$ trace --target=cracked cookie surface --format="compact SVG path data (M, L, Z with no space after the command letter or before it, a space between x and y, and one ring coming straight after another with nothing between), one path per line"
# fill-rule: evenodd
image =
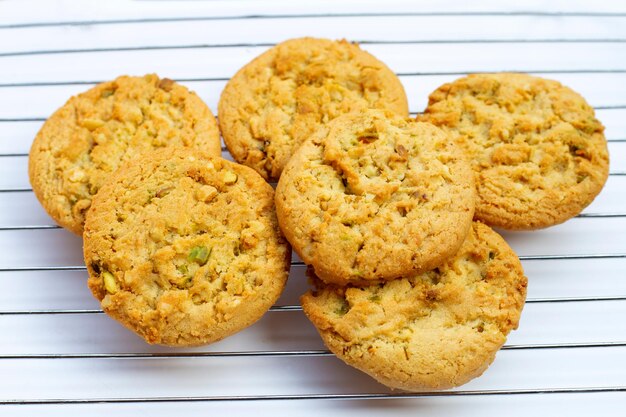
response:
M458 250L470 228L473 214L475 193L471 169L462 152L443 131L430 124L417 122L401 117L390 111L368 110L338 117L321 128L298 149L285 168L276 188L276 208L281 229L303 261L313 266L317 275L324 281L338 284L359 283L388 280L434 268Z
M151 152L119 169L94 198L87 216L84 235L84 254L89 276L88 285L105 312L151 343L176 346L198 345L217 341L246 327L259 319L279 297L287 279L291 252L279 229L273 205L274 190L255 172L247 167L193 150L182 148L171 148Z
M403 87L396 75L384 64L354 44L344 41L310 38L300 38L286 41L277 45L250 62L233 76L222 93L219 104L219 121L224 141L235 160L253 168L269 181L276 181L293 153L318 127L340 115L369 108L387 108L408 117L408 105Z
M527 281L518 258L502 238L486 225L476 222L457 254L433 271L368 287L338 287L315 281L317 289L307 292L301 299L304 312L316 327L325 343L332 352L348 364L367 373L380 382L390 387L414 391L451 388L465 383L483 373L491 363L510 331L517 328L526 295Z
M496 227L525 230L541 228L561 223L581 212L601 190L608 176L609 158L603 125L595 118L594 111L579 94L557 82L523 74L502 73L498 74L474 74L442 86L430 95L429 104L423 116L418 116L418 120L431 122L454 135L457 142L464 148L473 164L477 189L476 218Z
M29 177L35 194L49 215L59 224L77 234L82 234L85 216L92 199L104 182L123 162L136 158L141 154L160 147L181 146L196 148L216 156L221 156L219 132L215 118L204 102L194 93L169 79L161 79L154 74L141 77L122 76L110 82L102 83L87 91L71 98L46 121L34 140L29 157Z

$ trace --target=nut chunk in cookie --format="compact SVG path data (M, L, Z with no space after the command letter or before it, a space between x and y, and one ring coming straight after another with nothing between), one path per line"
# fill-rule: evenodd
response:
M312 38L299 38L283 42L270 49L252 61L236 73L226 86L220 98L218 109L220 126L226 145L236 161L251 167L261 174L267 181L276 181L290 157L301 144L320 126L342 114L371 108L392 110L403 116L408 116L408 105L404 89L397 76L383 63L354 43Z
M326 282L343 285L349 283L368 283L388 280L432 269L456 252L467 235L472 221L475 193L471 168L463 154L446 133L431 124L414 122L389 111L368 110L338 117L323 127L297 151L287 165L278 183L276 193L276 208L281 229L303 261L313 266L317 275Z
M122 76L112 81L99 84L88 91L71 98L46 121L33 142L29 158L29 177L35 194L47 212L58 224L77 234L82 234L85 216L93 197L108 178L122 163L136 158L146 152L163 147L180 146L199 149L215 156L221 156L219 131L215 118L208 107L197 95L178 83L151 74L143 77Z
M472 162L475 173L477 191L476 218L492 226L516 230L528 230L542 228L561 223L576 215L589 205L601 190L608 177L609 158L603 125L595 118L594 110L579 94L557 82L523 74L502 73L498 74L474 74L444 85L431 94L424 115L418 116L418 120L430 122L449 132L465 151Z
M279 229L273 205L273 189L254 171L246 167L196 151L183 148L157 150L119 169L95 196L87 217L84 235L84 255L89 274L88 285L106 313L151 343L175 346L190 346L215 342L254 323L267 311L280 295L287 279L291 252Z
M304 312L316 327L325 343L333 353L348 364L365 372L389 387L415 391L453 388L481 375L491 364L510 331L517 328L526 295L527 279L517 256L497 233L481 223L475 222L470 233L457 254L432 271L368 287L337 287L316 281L316 290L308 292L301 299Z

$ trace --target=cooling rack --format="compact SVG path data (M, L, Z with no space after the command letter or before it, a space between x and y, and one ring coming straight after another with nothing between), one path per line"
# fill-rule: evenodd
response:
M408 416L480 415L500 413L518 417L532 412L583 415L622 415L626 400L626 166L626 5L615 2L554 2L528 1L523 4L488 1L464 2L451 0L443 2L356 1L303 3L282 1L139 2L117 1L88 4L66 1L0 3L0 376L0 415L103 415L107 414L198 415L221 412L237 415L288 413L293 416L317 414ZM519 330L513 333L485 375L456 390L411 394L389 390L329 354L297 304L306 287L303 262L294 257L288 288L275 307L256 325L217 344L188 350L149 346L103 314L87 289L80 239L57 227L38 205L27 179L27 159L31 141L46 117L72 95L121 74L156 73L178 80L197 92L214 111L225 81L241 66L276 42L303 35L354 39L397 72L405 86L413 115L425 108L428 93L442 83L474 71L524 71L556 79L581 92L595 108L598 118L605 124L611 158L610 177L601 195L579 216L562 225L531 233L502 233L519 255L529 279L529 291Z

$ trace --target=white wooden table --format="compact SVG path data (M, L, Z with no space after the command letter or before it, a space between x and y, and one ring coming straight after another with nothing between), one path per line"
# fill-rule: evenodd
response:
M216 1L0 2L0 415L116 416L121 415L249 415L253 413L278 415L405 416L491 415L527 416L531 413L576 416L625 415L626 396L626 3L614 1L501 2L497 1L324 1L308 2ZM454 391L407 396L389 390L328 354L314 329L297 308L271 311L256 325L220 343L196 349L171 349L149 346L103 314L87 289L80 239L55 226L36 201L27 179L27 154L33 138L43 121L70 96L118 75L154 72L178 80L197 92L215 112L223 84L241 66L276 42L305 35L356 40L399 74L408 94L412 114L424 109L428 94L442 83L472 71L524 71L556 79L581 92L596 109L598 118L605 124L611 158L611 174L603 192L582 215L562 225L533 233L503 233L520 256L529 279L528 297L519 330L513 333L491 368L483 376ZM287 290L277 305L295 307L306 288L303 265L295 263Z

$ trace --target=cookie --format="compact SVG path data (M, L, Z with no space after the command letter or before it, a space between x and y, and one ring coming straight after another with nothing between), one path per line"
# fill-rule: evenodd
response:
M275 46L246 65L229 81L222 93L218 109L220 127L226 145L236 161L251 167L269 181L276 181L293 153L318 127L343 114L368 108L388 108L404 116L408 115L407 99L400 81L388 67L352 42L310 38L300 38L286 41Z
M498 74L474 74L442 86L430 95L428 108L418 120L431 122L451 133L465 150L473 163L477 189L476 218L490 225L513 230L528 230L542 228L561 223L581 212L601 190L608 176L609 160L606 140L603 134L604 127L595 117L594 111L579 94L557 82L523 74L502 73Z
M71 98L47 120L37 135L31 148L29 160L29 177L35 194L47 212L58 224L77 234L82 234L85 216L92 199L104 182L122 163L150 150L162 147L181 146L197 148L217 157L221 155L219 132L214 116L204 102L194 93L169 79L159 79L155 74L142 77L122 76L113 81L103 83L83 93Z
M304 262L313 266L317 275L324 281L337 284L360 283L388 280L434 268L458 250L471 226L475 195L471 167L460 150L443 131L430 124L417 122L397 115L391 111L368 110L340 116L324 126L298 149L285 168L276 188L276 208L280 226L288 240Z
M151 152L119 169L95 196L88 212L84 235L84 255L89 275L88 284L93 294L100 301L104 311L150 343L175 346L193 346L217 341L250 325L259 319L279 297L287 280L291 252L278 227L273 204L273 189L255 172L249 168L192 149L170 148Z
M501 237L486 225L475 222L466 240L457 254L435 270L382 284L360 288L351 286L339 287L316 282L317 290L307 292L301 299L304 312L317 329L328 348L346 363L367 373L380 382L392 388L417 391L451 388L465 383L483 373L492 362L510 331L517 328L526 295L527 281L518 258Z

